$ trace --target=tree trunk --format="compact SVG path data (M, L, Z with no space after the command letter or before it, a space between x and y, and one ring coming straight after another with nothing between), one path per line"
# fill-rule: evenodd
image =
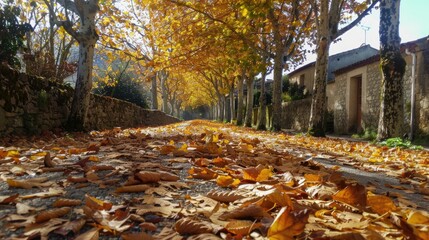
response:
M99 9L97 0L84 2L79 1L75 3L79 5L78 6L80 21L81 25L78 32L72 31L69 25L66 29L79 43L79 56L76 85L71 108L68 118L67 125L68 130L77 131L81 131L86 130L86 118L89 106L90 98L90 94L92 87L92 76L94 52L95 45L98 39L95 24L95 17Z
M151 83L151 96L152 100L151 109L155 109L154 110L158 109L158 105L157 88L157 79L156 72L155 74L152 78Z
M245 126L248 127L252 127L252 123L253 107L253 91L254 75L250 73L248 79L246 79L247 92L246 109Z
M281 121L282 105L282 101L281 97L282 93L282 70L283 72L282 55L283 51L279 52L277 52L275 57L274 60L274 68L273 73L274 71L273 88L273 110L272 117L271 121L272 121L271 125L273 131L280 131L281 129Z
M324 123L324 118L326 106L326 90L327 76L328 66L329 52L330 42L327 37L322 37L319 42L317 48L317 56L315 68L315 77L313 89L312 101L308 132L314 136L325 136ZM324 36L322 32L322 36Z
M244 108L243 101L244 100L243 97L244 93L243 92L243 84L245 76L243 72L242 76L239 77L238 82L237 88L238 92L238 96L237 113L237 122L236 124L240 126L241 125L243 124L243 112Z
M259 101L259 109L258 114L257 129L260 130L266 130L266 105L265 88L266 72L264 71L262 72L261 85Z
M225 105L223 101L223 97L220 95L218 95L218 107L219 105L218 112L218 120L222 122L224 121L224 114L225 112L224 107Z
M225 105L224 110L225 108L225 118L226 122L231 122L231 105L229 101L230 99L229 97L223 96L224 101Z
M234 84L232 84L229 95L230 108L231 122L231 123L235 121L236 119L235 103L234 90Z
M381 99L380 112L377 141L393 137L402 137L403 132L404 120L403 85L403 76L405 72L406 63L401 54L400 50L399 23L400 0L382 0L380 6L380 27L379 31L380 39L380 65L382 73Z
M79 47L79 57L77 73L77 78L76 85L72 102L71 110L68 118L67 129L75 131L81 131L85 130L85 124L86 116L88 111L90 99L90 94L92 87L92 78L93 60L95 44L95 40L91 42L87 43L80 42Z
M160 73L159 75L160 79L161 86L162 104L162 111L166 113L168 113L168 99L166 81L167 78L165 73L161 72Z

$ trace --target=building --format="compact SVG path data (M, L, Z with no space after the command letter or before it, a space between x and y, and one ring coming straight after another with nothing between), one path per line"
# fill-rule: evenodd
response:
M368 129L376 131L378 124L380 101L381 79L378 50L373 48L368 45L355 49L334 55L329 57L329 72L327 85L328 111L332 112L334 117L334 126L335 132L339 134L346 133L353 133ZM407 63L406 71L404 77L404 100L405 111L404 122L407 127L406 131L412 134L425 135L429 135L429 38L425 37L414 41L401 44L401 49L404 57ZM314 67L315 63L311 63L297 69L289 74L290 80L306 86L311 92L314 79Z

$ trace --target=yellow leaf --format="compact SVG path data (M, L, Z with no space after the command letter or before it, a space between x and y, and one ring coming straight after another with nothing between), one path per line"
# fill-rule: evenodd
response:
M381 195L368 195L367 199L367 203L376 214L382 215L386 213L391 211L395 211L397 209L394 203L389 197Z
M306 224L308 220L309 212L305 210L298 212L292 212L289 207L283 207L279 212L270 227L267 235L270 240L290 240L295 238L293 237L302 233Z

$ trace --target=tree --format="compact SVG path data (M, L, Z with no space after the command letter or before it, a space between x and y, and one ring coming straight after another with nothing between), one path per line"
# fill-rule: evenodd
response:
M316 35L316 51L317 55L315 69L315 77L313 89L312 101L308 132L314 136L325 136L324 123L324 116L326 108L326 89L329 52L330 46L333 41L359 23L363 17L367 15L375 6L380 0L374 0L369 6L367 2L360 2L353 0L322 0L320 1L312 0L312 5L315 11ZM356 19L343 27L344 28L339 29L339 25L349 11L355 12L358 15Z
M403 101L403 76L405 72L406 63L401 54L400 47L399 24L400 0L381 0L380 7L380 26L379 30L380 42L380 64L382 75L381 98L379 124L378 129L377 140L382 140L393 137L402 137L403 129L404 104Z
M48 0L44 0L49 9L50 15L55 24L64 28L79 44L79 57L77 69L77 77L75 90L69 115L66 127L70 130L80 131L85 130L85 123L89 105L90 95L92 87L92 76L94 52L95 45L99 37L96 30L95 18L100 9L99 8L99 0L59 0L58 2L65 10L64 19L59 19L59 17ZM79 30L77 30L73 27L73 23L68 16L71 14L76 14L80 20L79 24L76 24Z
M73 49L73 45L77 42L62 28L57 26L49 16L46 4L39 4L40 1L34 0L27 4L21 0L17 0L15 3L23 7L20 16L21 21L25 21L30 23L34 31L26 33L26 45L23 58L25 65L25 70L27 74L40 76L50 79L54 79L62 83L65 78L76 72L76 65L75 60L70 57ZM60 6L55 6L54 2L50 1L50 6L55 12L59 11Z
M18 20L21 10L19 7L11 5L12 1L0 8L0 62L6 61L10 65L15 67L19 67L20 65L19 59L17 59L16 55L19 50L24 47L24 37L26 33L32 30L31 26L28 23L20 24Z

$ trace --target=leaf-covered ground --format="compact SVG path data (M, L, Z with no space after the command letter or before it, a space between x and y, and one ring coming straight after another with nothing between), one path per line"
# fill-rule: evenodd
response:
M341 167L326 168L317 162L317 158L322 157L371 171L379 171L399 178L410 186L408 191L423 195L428 203L429 152L422 150L391 149L358 142L265 132L205 121L191 121L157 128L121 129L83 134L55 135L49 134L36 138L13 137L0 140L0 214L0 237L15 239L197 239L423 239L429 239L429 215L426 211L414 208L398 195L381 194L372 186L363 186L353 179L347 179L341 175Z

